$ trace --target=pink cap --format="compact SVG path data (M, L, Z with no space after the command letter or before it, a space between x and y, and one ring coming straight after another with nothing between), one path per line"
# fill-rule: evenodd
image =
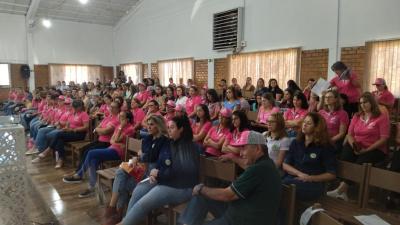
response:
M65 98L65 100L64 104L71 104L72 103L72 99L70 98Z
M65 99L66 98L62 95L61 94L58 98L58 100L64 101Z
M167 101L167 106L174 108L176 107L176 105L174 101L170 100Z
M386 81L382 78L376 78L375 82L371 85L386 85Z
M138 86L141 85L145 87L147 86L142 82L140 82L139 81Z
M220 114L224 117L228 118L232 116L232 110L231 110L227 108L223 108L220 110Z
M253 145L261 145L266 144L266 140L264 136L260 133L255 131L251 131L247 130L248 131L243 131L241 135L239 140L234 142L235 143L231 143L232 146L236 146Z
M176 104L175 110L178 111L182 112L185 111L183 106L179 104L177 106Z

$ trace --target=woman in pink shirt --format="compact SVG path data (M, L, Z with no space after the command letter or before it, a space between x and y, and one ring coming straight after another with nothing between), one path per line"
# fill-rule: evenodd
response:
M341 94L347 95L349 103L349 109L344 109L352 114L358 111L358 101L361 94L360 90L360 86L358 78L358 75L351 70L342 62L338 61L331 66L332 71L334 71L336 75L330 82L331 86L335 89ZM353 115L348 115L351 117Z
M110 108L111 103L113 100L111 96L111 95L108 94L104 96L103 101L104 99L104 104L101 105L99 109L95 114L97 115L95 116L104 117L109 116L110 114L111 106Z
M193 137L193 141L198 143L201 147L205 138L212 125L210 120L210 116L207 105L201 104L196 107L196 119L195 123L192 124Z
M249 122L247 117L245 113L244 112L239 110L240 111L234 111L232 114L232 120L233 128L232 128L230 133L226 137L223 145L221 150L223 154L222 156L221 156L223 160L227 159L231 159L232 160L240 165L242 164L234 160L236 159L240 159L240 148L236 147L232 145L240 141L242 133L245 131L249 130Z
M123 160L125 152L124 151L126 143L126 138L133 135L134 131L132 124L133 120L133 116L131 112L125 112L123 111L119 113L119 125L116 127L110 140L111 145L107 148L100 148L89 151L86 157L84 162L75 174L63 178L64 183L77 183L82 182L83 176L88 169L89 171L89 187L81 193L79 195L80 198L88 197L94 195L94 190L97 180L97 176L96 171L101 163L105 161Z
M168 122L172 120L173 117L175 117L175 108L176 106L174 101L173 100L169 100L166 105L166 116L165 114L164 118L168 125Z
M201 104L201 96L198 95L198 88L195 86L191 86L189 90L189 96L186 102L185 107L189 118L194 118L196 115L196 109L197 105Z
M295 137L297 133L297 129L301 127L301 124L304 118L308 112L308 104L306 98L302 92L298 91L297 90L294 94L293 99L293 103L294 107L288 110L284 113L285 124L288 132L288 136L291 138Z
M140 102L137 98L133 98L131 102L131 111L134 116L133 125L134 130L138 130L141 128L141 124L145 117L145 113L140 107Z
M373 95L369 91L362 94L359 100L360 106L360 111L354 115L351 121L346 138L346 143L342 151L340 158L341 160L359 164L368 163L377 163L383 161L387 153L387 148L386 143L390 134L390 128L389 126L390 122L388 117L380 112L378 105ZM348 199L347 194L348 184L345 182L341 182L340 186L336 189L327 193L328 195L336 198L340 198L344 200Z
M146 103L150 96L149 97L149 93L146 89L146 87L144 83L139 83L138 85L139 91L134 97L138 99L140 101L140 105L142 106Z
M322 96L321 101L324 107L318 113L325 119L330 137L332 142L333 143L338 154L340 154L340 150L342 149L343 141L346 135L349 124L349 118L347 112L343 110L340 101L340 97L338 92L334 90L329 90Z
M373 92L373 94L375 97L378 103L379 104L385 106L390 112L395 102L395 98L391 92L388 89L386 82L383 78L377 78L374 83L373 85L375 85L377 90Z
M220 111L219 116L219 125L212 127L209 131L206 137L204 138L203 145L206 149L205 148L205 152L207 156L211 156L218 157L222 155L221 149L226 137L230 134L230 129L232 121L231 116L232 118L232 111L229 109L224 108Z
M219 101L218 95L215 89L211 89L207 90L207 96L208 108L210 113L210 117L211 121L215 121L218 120L219 116L219 113L221 109L221 105Z
M279 107L275 107L275 100L272 94L268 93L264 93L262 96L261 103L261 107L259 108L257 118L255 123L251 123L253 124L251 125L256 127L258 131L262 132L268 129L268 122L267 122L270 115L275 112L279 112L280 111Z

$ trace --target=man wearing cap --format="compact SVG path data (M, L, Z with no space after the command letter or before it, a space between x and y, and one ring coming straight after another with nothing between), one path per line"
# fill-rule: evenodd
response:
M383 78L377 78L373 84L371 85L375 85L377 90L373 92L373 94L380 105L386 106L388 110L392 109L393 106L395 102L395 99L393 95L388 89L386 82Z
M245 131L240 140L235 145L242 148L241 154L247 166L246 170L227 188L214 188L208 187L203 184L196 185L193 189L193 196L180 220L182 224L195 225L202 224L209 210L216 219L206 224L231 225L271 225L275 224L280 203L281 189L281 180L278 172L273 162L268 156L268 150L265 144L265 139L262 134L254 131Z

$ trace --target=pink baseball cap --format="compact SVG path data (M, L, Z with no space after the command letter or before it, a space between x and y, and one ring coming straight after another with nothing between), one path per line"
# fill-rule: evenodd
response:
M66 98L62 95L61 94L58 98L58 100L64 101L65 99Z
M176 104L175 110L177 111L184 112L185 110L183 106L179 104L177 106Z
M65 98L65 100L64 104L71 104L72 103L72 99L70 98Z
M232 116L232 110L231 110L227 108L223 108L220 110L220 114L224 117L228 118Z
M264 136L260 133L255 131L250 130L252 131L243 131L243 133L241 135L239 140L233 143L231 143L232 146L236 146L253 145L264 145L266 144L266 140Z
M167 106L169 106L173 108L177 107L176 106L175 102L171 100L168 100L167 102Z
M371 85L385 85L386 87L386 81L382 78L376 78L375 82Z

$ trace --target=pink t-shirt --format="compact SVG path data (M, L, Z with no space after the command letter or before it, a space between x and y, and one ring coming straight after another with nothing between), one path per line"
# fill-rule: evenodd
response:
M306 109L301 109L301 108L296 110L295 108L289 108L284 114L284 119L287 120L297 120L304 119L308 112Z
M63 127L65 126L65 125L68 121L69 116L73 113L72 109L70 110L65 110L61 116L59 120L60 125Z
M141 108L131 109L133 116L134 126L136 126L136 125L141 123L145 117L146 116L144 112Z
M271 110L267 111L263 108L265 107L260 107L259 111L257 116L259 123L267 124L267 121L269 117L272 113L278 112L280 111L279 107L273 107Z
M115 129L119 124L119 121L118 116L111 115L109 116L104 118L99 125L100 128L106 128L110 126L111 126ZM98 140L102 142L110 142L110 141L112 134L108 134L106 135L99 135Z
M197 95L198 96L190 97L188 98L186 102L186 111L188 115L192 114L195 110L197 105L201 104L201 97Z
M50 107L46 112L45 116L44 114L43 117L44 119L49 121L50 122L54 120L54 117L57 111L57 108L53 107Z
M9 100L14 101L17 96L16 92L14 91L10 91L8 95L9 99Z
M389 124L390 122L388 116L381 113L381 115L377 117L371 118L367 121L364 121L360 115L355 115L352 119L348 130L348 134L352 135L357 143L359 143L362 148L366 148L370 146L381 138L390 136L390 129ZM379 149L386 154L387 150L386 146L383 146Z
M82 127L84 124L85 123L89 122L90 119L87 113L83 111L82 111L78 113L71 113L69 116L68 120L69 124L69 128L73 129L75 128Z
M248 129L245 129L241 132L238 131L238 129L236 129L232 132L234 133L230 133L226 136L226 140L227 140L229 145L231 145L239 142L244 131L248 131ZM239 158L240 156L240 154L238 152L237 154L233 153L225 153L222 155L225 155L232 158Z
M203 131L207 134L210 129L211 129L212 125L213 124L209 121L208 121L202 125L199 123L193 123L192 126L193 135L196 135L202 132ZM203 142L203 140L196 142L202 146Z
M338 92L341 93L348 95L349 103L357 103L359 99L361 94L359 88L355 87L352 83L353 80L357 79L358 76L352 70L350 73L349 79L344 80L340 80L339 77L339 75L337 75L330 81L331 85L335 86L338 88Z
M149 96L149 92L145 91L141 91L143 92L139 92L135 97L136 98L141 102L146 102L149 98L150 94Z
M46 101L45 100L41 100L38 105L38 112L41 112L39 113L43 112L44 109L46 105Z
M319 114L325 119L330 137L332 137L338 134L340 129L340 127L343 123L346 127L349 125L349 118L347 112L342 109L341 109L337 111L329 112L323 109L319 111Z
M100 107L99 112L103 113L105 117L107 117L112 113L110 112L111 110L110 106L106 105L108 104L102 104Z
M387 90L385 90L381 92L373 92L373 93L379 104L389 105L390 107L394 107L393 106L395 102L395 98L391 92Z
M64 106L62 107L58 107L55 111L54 115L52 119L52 123L54 123L58 122L65 111L65 107Z
M218 126L214 126L209 130L208 134L212 141L217 142L226 137L230 134L230 130L227 128L220 129L220 127ZM221 156L222 154L221 149L216 149L212 147L207 146L205 151L209 154L215 156Z
M134 130L132 125L125 125L121 132L122 138L120 142L121 143L125 145L126 141L126 137L132 136L134 134ZM113 144L108 148L110 148L116 151L122 160L124 157L125 152L124 149L118 144ZM117 133L120 127L120 125L118 125L114 131L114 133L113 135Z

